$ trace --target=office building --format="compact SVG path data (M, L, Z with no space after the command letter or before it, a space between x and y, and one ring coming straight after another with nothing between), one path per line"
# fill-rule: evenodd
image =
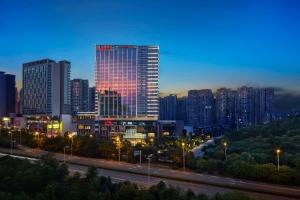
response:
M162 120L176 120L177 116L177 110L178 106L177 97L178 96L170 94L172 95L169 95L164 97L160 97L159 100L160 105L159 106L159 114L160 112L159 119Z
M206 132L212 129L214 125L214 99L212 91L208 89L203 89L205 90L192 90L188 91L188 111L189 111L188 115L189 123L193 126L198 129L200 129L204 132Z
M56 116L62 114L70 114L71 99L70 76L70 62L66 61L54 62L56 61L48 59L44 59L23 64L23 115L47 115Z
M89 85L88 80L78 79L73 79L71 82L71 108L72 114L79 112L88 112L89 107L88 100Z
M0 72L0 117L4 117L9 115L11 113L15 113L16 103L16 90L15 75L7 74L4 73L6 72Z
M216 95L216 122L217 126L222 128L223 129L231 129L235 127L235 119L236 95L236 91L231 91L233 90L225 88L221 88L217 90Z
M95 87L89 87L88 92L88 111L91 112L95 112Z

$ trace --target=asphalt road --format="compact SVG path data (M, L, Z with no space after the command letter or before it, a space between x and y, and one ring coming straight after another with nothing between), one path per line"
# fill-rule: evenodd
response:
M98 175L101 176L110 177L113 182L120 182L129 181L134 183L141 187L146 188L153 185L157 184L161 181L165 182L167 185L185 190L189 189L193 191L198 194L201 193L205 194L211 197L218 193L222 193L234 191L234 190L226 188L216 187L202 184L198 184L187 182L173 180L165 179L161 178L151 177L149 182L147 176L132 174L124 172L115 171L104 169L98 169ZM278 196L271 195L252 192L242 192L257 199L272 200L295 200L297 199ZM86 173L88 167L79 165L68 164L69 170L72 173L78 172L83 175Z
M148 182L147 172L148 168L147 165L138 166L134 164L112 161L74 156L72 157L67 154L66 160L69 165L70 172L77 172L84 173L89 165L92 165L103 169L99 169L99 175L111 177L113 181L121 181L128 180L142 186L148 187L150 185L156 184L161 180L174 187L180 187L184 189L190 189L198 193L203 193L211 196L219 192L226 192L234 190L242 191L254 197L263 197L266 199L282 200L289 199L300 199L300 187L289 187L257 182L236 179L225 177L221 177L196 173L189 171L172 170L167 168L151 167L150 171L151 177L150 182ZM37 158L46 153L47 152L40 150L23 147L19 150L13 150L13 154L31 157L37 157ZM61 161L64 161L64 155L56 152L55 158ZM0 152L10 153L10 149L0 148Z

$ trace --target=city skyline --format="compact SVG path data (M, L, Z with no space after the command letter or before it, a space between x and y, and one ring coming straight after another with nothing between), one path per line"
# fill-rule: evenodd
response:
M1 199L55 199L156 200L196 200L204 199L211 200L300 199L300 13L300 0L155 0L0 0L0 193Z
M297 22L299 3L295 1L278 1L266 2L254 1L248 2L232 1L228 3L217 1L209 3L193 1L187 1L180 13L176 12L183 4L172 1L172 8L167 10L168 1L151 3L147 9L156 11L144 14L145 9L139 1L122 2L118 1L111 3L107 1L90 1L86 3L82 1L49 1L42 4L37 1L18 2L20 6L14 7L12 1L4 1L1 10L2 16L10 21L0 21L2 27L0 45L6 48L0 48L0 65L1 71L17 75L18 84L20 87L22 63L43 58L56 59L68 59L72 64L72 78L88 79L90 83L94 86L95 48L96 44L158 44L161 50L160 63L160 92L164 94L175 93L186 94L187 90L211 88L215 91L219 87L237 88L242 85L247 85L265 87L274 87L299 93L300 80L299 79L300 71L298 58L300 42L298 37L299 29ZM21 36L18 31L21 27L25 30Z

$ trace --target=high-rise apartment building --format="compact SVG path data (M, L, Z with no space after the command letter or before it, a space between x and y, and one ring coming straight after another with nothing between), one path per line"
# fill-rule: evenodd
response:
M175 95L170 94L169 96L161 97L159 99L160 106L159 111L160 114L159 117L160 120L176 120L177 118L177 106L178 108L177 96Z
M16 92L15 75L7 74L3 73L5 72L0 72L0 117L8 116L11 113L15 113L16 101Z
M159 113L158 84L159 54L159 46L153 46L121 45L97 45L96 48L96 98L95 107L97 115L101 118L108 118L119 119L123 118L132 119L158 119Z
M246 126L254 125L255 123L255 92L253 88L252 87L248 87L245 86L238 88L237 92L236 111L236 122L237 128L248 127Z
M188 120L188 97L184 96L186 97L181 97L177 98L177 120L181 120L185 122L185 124Z
M72 113L83 112L87 112L89 111L88 98L89 85L88 80L78 79L73 79L71 82L71 109Z
M237 89L236 114L237 119L236 123L238 128L246 127L254 124L258 124L270 122L274 117L274 88L255 88L243 86L243 87Z
M259 124L260 123L267 123L271 121L274 117L274 89L272 88L259 88L255 89L255 123Z
M236 91L231 91L233 90L225 88L221 88L217 90L216 95L216 124L220 127L224 129L230 129L235 127L235 119L236 95Z
M188 119L189 117L189 123L194 126L194 127L208 130L209 129L213 127L214 123L214 99L212 91L208 89L203 89L205 90L192 90L188 91L188 98L189 114Z
M71 99L70 76L70 62L66 61L55 62L54 60L46 59L25 63L23 65L23 114L28 115L49 115L54 116L62 114L70 114Z

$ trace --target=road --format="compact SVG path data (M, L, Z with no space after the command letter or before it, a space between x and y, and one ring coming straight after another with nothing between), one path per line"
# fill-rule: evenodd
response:
M99 175L106 176L110 176L115 181L129 180L145 187L155 184L162 180L166 182L169 185L174 186L178 186L184 189L190 189L198 193L203 193L211 196L219 192L226 192L234 190L244 191L246 193L254 197L263 197L267 199L283 199L281 200L290 199L300 199L300 188L296 187L289 187L257 182L236 179L225 177L221 177L203 174L200 174L189 171L172 170L167 168L151 167L151 178L150 183L148 183L147 170L147 165L138 166L134 164L112 161L74 156L67 156L66 160L69 165L69 168L71 172L77 171L81 173L85 172L88 166L92 165L101 168L99 171ZM41 150L22 147L22 149L17 150L13 150L13 154L38 158L47 152ZM63 162L63 154L55 153L55 158ZM0 152L9 153L11 149L0 148Z
M222 193L234 191L234 190L226 188L212 186L203 184L199 184L181 181L172 180L160 178L152 177L148 180L148 176L134 174L123 172L104 169L98 169L98 176L110 177L113 183L120 182L129 181L134 183L143 188L147 188L153 185L157 184L161 181L167 184L167 185L185 190L191 189L193 191L198 194L201 193L205 194L211 197L218 193ZM295 200L297 199L291 198L264 194L252 192L248 192L242 191L244 193L248 195L257 199L272 200ZM88 168L87 166L68 164L67 163L70 174L79 173L83 176L86 174ZM29 159L35 161L39 159L13 155L13 157L24 159ZM4 156L9 154L0 153L0 157Z
M202 151L204 147L208 147L207 146L212 144L214 143L214 139L211 139L203 143L198 146L197 146L190 151L192 151L195 158L202 157L204 154L204 152Z
M117 182L130 181L138 185L138 186L146 188L153 185L157 184L161 181L165 182L168 186L177 187L182 188L180 189L186 190L190 189L198 194L201 193L208 195L209 197L213 197L215 194L219 193L232 192L232 189L217 187L208 185L191 183L189 182L179 181L161 178L151 177L149 183L147 176L132 174L124 172L115 171L104 169L98 169L98 175L101 176L110 177L113 182ZM295 198L291 198L271 195L252 192L242 192L257 199L272 200L296 200ZM69 170L71 172L78 172L84 175L88 167L78 165L68 164Z

